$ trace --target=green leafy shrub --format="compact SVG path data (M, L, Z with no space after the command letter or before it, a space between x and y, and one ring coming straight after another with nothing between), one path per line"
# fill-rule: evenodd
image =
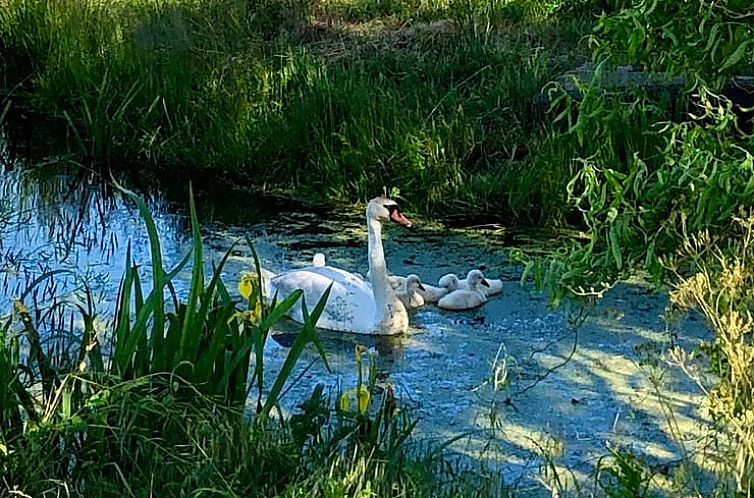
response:
M612 448L608 448L610 453L609 460L603 458L599 460L596 480L599 487L608 498L649 498L656 495L651 491L654 476L645 461L635 455L631 451Z
M695 0L676 2L649 0L639 0L631 3L618 12L603 16L597 26L598 44L596 53L598 57L610 58L615 63L633 63L643 65L647 70L687 76L690 84L701 82L717 86L731 76L751 72L754 61L754 8L748 0L727 0L721 1Z
M732 229L731 216L754 204L754 184L751 180L754 139L742 131L740 107L710 89L732 75L746 70L749 41L736 42L753 24L750 5L739 2L679 2L648 2L638 1L601 18L596 35L596 71L592 82L579 84L580 98L576 99L563 90L553 90L557 120L567 125L567 132L550 143L565 142L562 148L572 175L567 188L569 201L580 212L589 237L585 243L572 243L562 259L546 268L530 263L539 282L547 282L559 298L579 288L599 288L641 270L659 285L671 279L660 258L675 254L684 239L677 227L684 221L691 232L707 229L719 237ZM678 95L650 93L639 84L618 88L611 83L609 67L617 62L641 63L650 71L685 75L687 83ZM709 62L731 59L735 60L717 67Z

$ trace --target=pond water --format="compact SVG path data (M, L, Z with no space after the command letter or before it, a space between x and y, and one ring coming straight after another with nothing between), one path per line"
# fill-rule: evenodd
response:
M452 450L501 472L509 482L516 482L522 495L542 493L540 465L550 461L563 480L584 484L609 445L627 447L659 464L673 462L700 443L699 391L688 379L661 361L645 367L636 350L662 352L675 343L690 347L709 334L702 321L692 316L670 328L662 319L666 298L637 283L620 285L608 292L579 327L572 326L573 314L565 309L549 310L546 298L519 284L521 268L508 261L508 248L532 241L503 230L450 229L418 220L414 229L389 226L384 237L388 267L393 274L418 273L425 282L435 283L441 275L485 265L487 276L504 280L504 292L478 309L467 312L444 312L428 305L412 315L410 333L399 337L368 337L322 331L322 336L332 371L328 372L310 349L299 364L300 381L284 397L283 409L290 411L321 382L333 397L356 383L355 345L362 344L374 351L380 385L391 384L407 409L420 418L415 436L441 442L456 438ZM9 157L0 137L3 170L0 174L0 314L9 312L12 297L22 295L29 284L47 271L64 271L38 285L25 302L43 309L54 302L79 302L86 287L97 297L96 307L104 322L118 290L128 242L137 261L146 266L150 260L147 235L137 210L90 172L51 174ZM329 264L367 274L366 235L362 213L348 210L310 212L244 194L224 193L218 196L197 195L208 260L217 260L235 242L250 234L264 266L274 271L307 265L316 251L325 253ZM174 266L189 249L190 228L186 211L186 186L177 194L152 194L149 202L161 237L166 267ZM297 325L281 324L264 355L271 372L280 368ZM252 268L249 250L242 244L235 249L222 275L233 288L241 271ZM50 327L64 327L69 315L61 313ZM179 279L178 292L184 291L190 277L188 270Z

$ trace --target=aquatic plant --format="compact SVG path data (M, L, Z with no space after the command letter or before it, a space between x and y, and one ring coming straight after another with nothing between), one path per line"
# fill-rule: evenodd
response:
M712 386L689 366L689 355L679 349L673 352L671 358L697 381L707 397L704 407L711 417L710 429L710 465L721 475L721 484L724 489L733 483L736 495L749 496L754 492L754 426L750 423L754 414L754 344L751 337L754 330L754 254L752 247L754 241L754 214L735 218L735 231L723 238L715 237L707 230L685 235L681 255L695 260L695 272L691 275L681 275L671 294L671 301L678 311L699 310L715 333L715 339L699 349L707 355L710 369L717 376ZM676 266L670 260L671 269Z
M305 347L312 342L326 361L313 326L323 308L327 295L313 308L274 379L269 379L262 352L271 328L291 304L300 304L298 295L281 302L262 300L259 264L251 239L247 239L257 271L242 274L237 282L241 299L234 298L220 276L227 254L213 267L209 283L204 280L205 265L200 230L192 195L189 202L192 238L191 250L175 268L163 269L159 237L152 217L142 199L125 189L122 193L136 203L147 227L152 251L150 264L139 266L127 249L127 264L111 325L97 318L91 292L77 308L61 344L50 348L44 334L50 314L24 304L35 286L58 274L42 274L16 302L14 313L2 321L0 339L0 494L99 496L148 495L182 496L187 489L233 496L357 496L366 492L371 496L504 496L505 490L498 477L473 474L447 460L439 450L423 450L407 442L416 422L388 389L380 408L364 406L354 414L330 407L320 387L292 418L270 417L277 404ZM191 283L184 296L177 294L172 283L176 274L193 262ZM364 383L375 389L375 366L371 362ZM245 409L250 391L256 387L255 407ZM142 280L146 265L151 283Z
M110 373L121 379L129 379L167 372L183 378L207 394L221 397L230 405L243 406L249 389L248 372L253 353L256 360L254 373L251 382L259 385L258 405L263 417L269 413L304 346L311 341L316 345L325 364L327 360L314 328L330 292L325 292L308 317L290 352L266 402L262 402L262 387L264 376L263 350L271 327L302 299L302 291L294 292L284 300L267 305L262 294L258 260L251 240L247 240L257 266L256 284L245 297L250 309L259 313L236 312L236 306L220 276L233 247L229 249L216 267L209 282L205 287L202 239L192 194L190 200L192 251L173 270L163 270L161 247L155 225L146 205L138 195L125 191L138 206L146 225L150 241L152 284L150 294L144 295L137 265L132 261L129 247L126 254L127 265L116 310L117 317L112 338L112 353ZM187 302L180 303L172 288L171 281L183 268L193 254L192 275ZM166 313L165 289L171 289L174 311Z
M170 391L173 395L190 399L201 395L227 406L244 408L250 388L258 383L258 421L263 423L275 405L297 361L307 343L316 343L325 364L326 359L314 327L327 299L327 292L307 318L267 396L263 398L264 364L262 353L270 329L301 296L298 292L281 302L264 303L259 286L246 297L250 307L261 309L258 315L250 316L238 311L220 276L229 251L214 269L210 283L205 286L202 241L192 195L190 201L193 249L173 270L163 269L160 242L152 216L140 196L124 190L137 204L145 222L151 245L152 288L145 294L137 263L132 260L129 246L126 257L127 269L122 282L112 330L98 330L91 294L87 294L87 306L77 305L83 331L69 330L67 344L47 352L35 320L51 314L32 313L23 302L35 287L63 270L43 274L16 300L14 312L3 324L0 348L0 397L3 401L0 417L1 441L6 455L19 451L24 434L39 424L74 423L71 434L54 436L68 442L69 435L80 446L92 435L85 426L79 427L74 422L82 417L81 412L108 402L112 387L128 385L124 390L145 389L149 392ZM193 267L188 299L182 303L173 288L172 280L188 263L193 253ZM173 309L164 301L165 290L171 291ZM256 359L253 377L248 374L252 356ZM27 356L20 355L21 344L29 345ZM108 341L107 356L102 353L103 343Z
M588 31L591 19L578 15L556 16L558 1L548 2L553 8L540 12L532 1L490 2L474 0L418 3L397 0L374 7L374 2L231 1L199 3L188 0L117 2L69 2L53 4L44 0L10 0L0 14L0 46L4 83L18 103L57 119L55 127L66 129L68 150L74 160L117 168L194 171L221 170L229 179L286 192L293 189L319 201L367 199L388 183L411 193L418 209L433 213L462 210L477 214L480 208L513 219L559 221L564 215L559 200L567 175L539 175L547 161L529 162L550 126L542 121L532 98L548 80L580 58L567 47L578 47L580 36ZM310 20L318 15L362 20L344 35ZM394 15L417 26L395 26Z

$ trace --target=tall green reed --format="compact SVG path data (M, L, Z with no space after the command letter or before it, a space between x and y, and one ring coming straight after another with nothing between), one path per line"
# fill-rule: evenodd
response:
M246 310L240 308L220 276L231 250L214 267L209 281L205 281L206 264L193 194L189 201L192 237L191 251L172 269L165 270L157 228L145 202L137 195L123 188L122 193L136 203L146 226L151 248L150 274L151 286L142 282L142 271L127 247L125 270L111 328L102 329L91 292L71 312L71 330L58 340L65 344L45 346L49 340L44 334L53 311L30 310L25 304L38 286L68 270L58 270L41 275L16 299L14 312L1 324L0 339L0 466L4 479L0 487L22 485L22 489L38 492L58 492L68 486L82 486L108 494L120 492L123 474L150 470L161 475L153 485L179 486L184 478L234 488L226 479L233 469L261 460L270 443L263 433L251 429L244 408L252 388L256 388L256 424L263 432L307 344L314 344L327 366L327 359L314 327L329 296L329 289L310 312L303 301L306 319L280 370L268 382L263 351L271 329L301 298L300 291L281 301L263 295L259 263L251 239L247 239L258 272L253 291L246 296ZM179 297L175 291L174 278L190 263L194 264L187 297ZM259 483L279 470L264 465L251 472ZM182 469L185 457L212 470L206 476L194 468ZM224 448L236 437L234 456L250 461L233 462ZM285 445L268 449L282 457ZM201 428L210 423L222 424L209 431ZM200 405L213 415L200 416ZM207 449L202 434L215 446ZM172 446L188 448L185 452L175 451Z
M186 387L178 391L189 398L198 392L230 407L243 407L253 386L257 388L258 422L264 422L279 400L305 347L313 343L327 365L325 354L314 327L329 296L329 290L313 308L288 354L281 369L272 380L269 393L265 396L265 364L263 351L271 329L301 297L300 291L280 302L266 299L259 284L248 298L248 306L260 312L251 315L240 311L220 276L229 255L230 249L215 267L208 283L204 280L205 263L199 226L192 195L190 202L192 229L192 250L170 271L164 270L159 237L154 222L144 201L131 191L122 191L137 204L146 225L151 247L151 289L145 290L139 268L127 247L126 268L115 309L112 330L102 330L91 293L87 293L84 304L77 304L70 321L72 329L66 334L60 347L45 348L39 321L56 316L52 311L30 313L25 303L35 287L55 277L61 270L46 273L37 278L17 300L14 311L2 325L0 340L0 398L3 402L0 412L1 441L6 447L36 424L67 420L115 383L132 380L151 389L171 389L171 379ZM175 293L173 280L193 258L191 283L185 302ZM111 341L105 357L101 343L106 340ZM255 265L260 263L254 252Z
M263 419L277 402L283 386L307 343L314 343L326 365L325 354L314 327L329 297L329 289L306 317L305 322L278 375L264 404L262 398L264 363L263 351L270 330L302 297L302 291L295 292L279 303L274 297L269 305L263 293L262 277L256 252L253 257L258 270L256 284L248 300L249 309L259 309L257 315L238 312L237 305L220 276L233 247L229 248L214 269L210 280L205 286L202 238L192 194L190 201L192 251L170 271L164 270L159 238L154 222L144 201L135 194L125 191L136 203L145 222L150 241L152 285L149 293L145 296L137 265L132 261L129 246L126 256L127 269L123 280L116 310L117 319L114 332L110 373L122 379L138 378L154 374L169 373L181 377L208 395L217 396L230 405L243 406L249 392L249 368L253 357L256 365L250 382L258 385L258 405ZM173 290L172 282L188 262L193 255L191 282L186 303L180 303ZM165 293L169 289L173 300L173 312L166 311ZM253 252L252 240L247 240Z

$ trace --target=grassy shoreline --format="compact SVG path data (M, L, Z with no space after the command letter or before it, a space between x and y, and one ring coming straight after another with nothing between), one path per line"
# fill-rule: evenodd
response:
M285 189L317 202L363 201L386 188L398 188L418 212L439 217L449 210L479 215L492 214L513 224L545 227L570 224L585 228L586 241L564 241L554 258L527 259L523 277L552 292L556 303L567 296L597 300L617 281L642 272L654 285L674 288L671 313L697 308L717 334L717 341L699 346L714 377L705 406L716 422L708 427L716 446L707 456L716 462L716 496L754 495L754 433L749 422L754 412L754 318L754 251L754 140L751 110L719 93L723 82L754 73L754 9L741 0L665 2L618 0L492 0L409 1L187 0L6 0L0 14L1 86L59 124L68 158L81 163L175 173L187 171L216 172L234 182ZM640 86L617 90L599 84L606 72L580 87L580 100L554 88L557 112L544 118L532 99L550 80L590 58L605 71L627 61L647 72L684 76L686 84L679 92L688 109L677 110L668 98L651 96ZM322 496L388 496L414 489L414 475L370 466L373 444L367 457L339 467L342 455L320 461ZM35 429L12 441L0 440L0 465L32 465L33 449L56 450L81 439L80 426L55 425L62 419L78 422L62 404L54 406L51 440ZM2 336L0 369L14 402L0 404L4 437L23 424L18 407L30 402L19 387L18 336ZM630 454L613 454L616 464L606 481L595 481L608 496L645 496L653 474ZM155 368L144 349L122 357L124 372L134 362L142 373L165 374L164 356ZM161 310L151 338L170 332L186 309L176 306L171 322L155 296L147 304ZM363 413L347 435L358 448L373 435L376 422ZM57 478L74 459L52 459L51 475ZM683 368L686 355L670 350L660 353ZM132 348L148 348L147 333L126 343ZM49 377L49 366L39 354L34 372ZM404 464L406 455L391 445L386 455ZM234 310L226 296L220 296L224 314ZM235 393L240 393L243 374L236 372ZM133 304L143 309L145 301L137 291ZM454 497L471 491L443 488ZM437 477L420 464L419 476ZM22 334L35 337L26 319ZM205 291L198 271L195 289ZM593 43L588 51L584 36L591 34ZM209 386L226 389L227 379ZM289 495L300 496L308 490L298 488ZM142 330L150 318L136 320ZM690 496L679 484L678 496Z
M226 0L204 3L183 0L120 2L24 2L14 0L0 17L2 84L38 111L61 121L72 159L147 170L216 172L230 181L291 191L313 201L329 203L367 199L384 187L401 189L422 213L436 215L447 209L494 214L512 222L556 223L563 220L564 186L571 173L568 167L536 156L554 130L532 99L549 80L587 59L580 39L592 29L590 13L558 16L522 3L460 1L434 5L389 0L371 7L366 3L260 1Z
M290 346L280 368L270 369L263 353L272 328L290 307L300 305L301 291L268 303L262 296L258 261L250 238L245 241L258 269L225 280L221 275L231 252L245 250L236 243L214 266L210 277L205 276L204 247L193 197L189 197L192 249L175 267L163 268L163 250L155 222L142 199L122 188L121 192L137 204L149 235L150 262L137 261L129 246L112 320L98 315L96 295L82 293L80 302L39 302L30 296L41 281L55 278L55 270L34 281L14 302L13 312L0 318L0 496L132 496L325 497L330 498L392 496L443 497L505 497L508 493L500 477L447 456L442 446L425 447L409 440L417 422L394 396L391 386L378 388L371 353L361 346L355 347L359 381L352 389L327 394L321 385L284 419L278 402L290 384L298 381L291 374L305 347L316 348L325 366L328 361L314 325L322 311L327 295L314 307ZM186 294L177 295L172 280L188 265L192 278Z

